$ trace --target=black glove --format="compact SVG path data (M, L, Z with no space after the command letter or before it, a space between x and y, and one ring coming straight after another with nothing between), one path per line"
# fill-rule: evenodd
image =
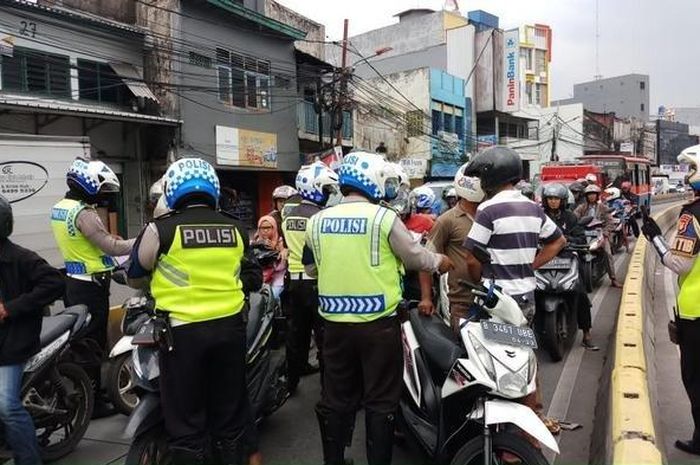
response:
M654 237L663 235L659 227L655 221L650 217L646 217L643 222L643 224L641 229L644 235L647 239L651 241Z

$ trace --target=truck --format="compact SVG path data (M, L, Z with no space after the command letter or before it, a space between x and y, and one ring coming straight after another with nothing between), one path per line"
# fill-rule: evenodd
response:
M0 193L11 202L14 216L14 229L12 240L18 244L36 252L54 266L63 267L63 261L52 233L50 222L50 214L53 205L64 196L67 189L65 176L68 168L76 157L90 159L90 146L88 137L69 137L14 134L0 134Z

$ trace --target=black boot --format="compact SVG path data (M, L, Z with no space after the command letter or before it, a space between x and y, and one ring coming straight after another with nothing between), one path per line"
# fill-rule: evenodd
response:
M395 414L378 414L369 412L365 412L366 432L366 444L368 465L390 465L392 460L393 447L395 424Z
M214 463L218 465L242 465L248 461L243 459L245 454L240 440L235 440L223 439L221 440L217 440L214 444Z
M344 453L346 445L350 442L352 434L354 416L328 412L323 412L317 407L316 412L322 439L324 465L346 465L346 463L353 463L344 459Z
M205 452L201 449L194 449L183 447L170 447L171 463L173 465L200 465L204 464L205 458Z

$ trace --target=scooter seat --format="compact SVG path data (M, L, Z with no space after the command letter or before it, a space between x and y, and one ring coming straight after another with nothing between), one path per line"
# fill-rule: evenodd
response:
M246 347L250 347L256 336L262 323L263 310L266 303L265 299L269 298L268 296L262 293L255 292L249 295L249 301L248 320L246 328Z
M71 329L77 318L77 315L73 314L61 314L54 316L44 317L42 321L42 326L40 336L40 343L41 347L44 347L52 342L65 332Z
M418 342L423 349L430 361L434 364L446 375L458 359L464 356L466 352L463 347L459 344L453 331L442 321L434 316L424 316L415 311L410 311L409 316L412 327Z

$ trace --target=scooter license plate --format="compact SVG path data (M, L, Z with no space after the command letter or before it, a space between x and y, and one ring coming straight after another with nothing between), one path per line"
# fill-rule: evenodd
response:
M484 319L481 323L482 331L486 339L496 342L508 345L529 347L534 349L537 348L537 341L534 331L528 327L521 327L509 324L492 322Z

